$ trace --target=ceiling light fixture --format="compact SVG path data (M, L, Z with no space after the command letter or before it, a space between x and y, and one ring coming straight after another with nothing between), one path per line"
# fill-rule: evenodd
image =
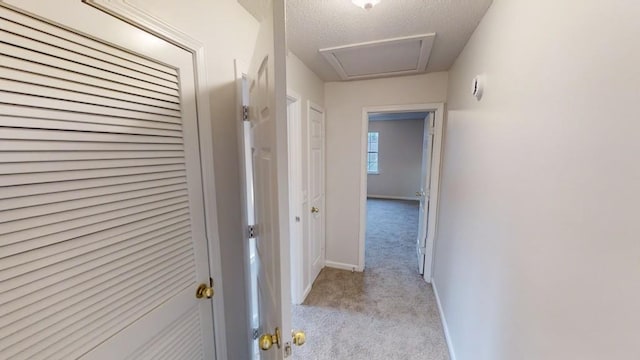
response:
M362 9L368 10L372 9L375 5L379 3L382 0L352 0L353 3L358 6L364 8Z

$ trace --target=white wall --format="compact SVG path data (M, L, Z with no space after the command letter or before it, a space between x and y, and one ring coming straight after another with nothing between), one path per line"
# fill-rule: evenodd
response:
M170 0L129 0L132 4L137 6L205 44L206 68L210 97L213 133L214 163L216 182L219 232L221 244L223 281L228 353L230 359L238 359L249 358L247 339L246 297L245 293L243 259L243 246L244 236L241 230L240 187L236 119L236 93L234 61L237 58L247 65L252 54L258 30L258 22L234 0L200 1L177 2Z
M302 191L307 194L309 177L307 168L308 162L309 151L308 132L308 102L324 107L325 100L324 87L324 82L314 73L293 53L289 52L287 56L287 89L290 94L294 94L300 98L301 107L302 157ZM302 286L303 290L309 288L314 280L311 277L309 253L310 246L309 241L309 219L310 213L304 209L300 215L302 219L304 238L297 241L302 241L303 259L303 282ZM292 255L292 263L295 258ZM296 241L293 237L291 241Z
M565 0L496 0L450 71L448 126L445 142L438 235L436 246L435 281L458 360L597 359L640 359L640 223L638 219L640 199L640 113L640 47L638 42L640 1ZM485 72L487 79L484 99L477 103L469 94L472 77Z
M424 119L415 119L411 120L369 121L369 132L379 132L379 173L367 175L367 195L373 197L393 198L417 200L415 193L420 190L422 170L421 165L423 145Z
M326 126L327 169L326 184L327 203L326 242L326 253L327 261L352 266L359 267L359 245L361 176L362 126L362 107L375 106L442 102L446 100L448 76L447 72L440 72L413 76L345 82L329 82L325 84Z

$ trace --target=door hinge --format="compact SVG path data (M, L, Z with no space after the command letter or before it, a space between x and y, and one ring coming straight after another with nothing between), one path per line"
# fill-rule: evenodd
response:
M245 121L249 121L249 106L245 105L243 105L241 111L242 109L242 120Z
M255 225L249 225L248 228L248 235L249 239L256 238L257 234L257 229Z

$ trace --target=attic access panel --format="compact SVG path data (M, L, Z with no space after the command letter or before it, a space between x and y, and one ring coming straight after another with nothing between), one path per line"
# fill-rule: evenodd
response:
M349 80L388 76L392 76L416 74L426 71L429 57L435 38L435 33L359 43L336 47L322 49L318 50L329 62L337 72L342 80Z

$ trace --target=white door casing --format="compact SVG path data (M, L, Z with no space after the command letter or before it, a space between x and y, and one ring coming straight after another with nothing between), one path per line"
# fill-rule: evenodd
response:
M282 359L287 356L291 346L291 301L289 229L288 155L286 105L286 51L284 35L284 1L280 0L267 1L259 0L255 9L261 9L257 17L260 22L260 27L253 55L247 76L249 84L249 120L251 124L251 153L253 172L253 183L255 227L259 318L260 320L259 335L275 334L277 328L281 334L280 343L261 353L263 360Z
M433 262L433 257L437 231L437 220L439 189L439 180L444 127L444 103L435 103L431 104L419 104L364 107L362 111L361 157L360 206L359 253L359 262L356 270L363 271L365 264L366 211L367 190L367 179L366 162L369 113L387 112L388 113L426 111L431 113L434 120L433 143L430 169L429 196L428 224L424 254L424 270L423 277L427 282L431 282Z
M288 90L287 101L287 119L289 155L289 169L290 225L290 229L291 286L292 304L300 304L304 301L305 285L307 282L308 272L305 261L306 237L303 231L304 224L307 220L303 213L304 205L302 183L302 146L301 97L293 91Z
M13 86L2 86L2 150L4 154L2 180L4 208L2 254L0 267L3 277L0 353L8 357L29 358L144 359L166 355L173 359L214 358L211 300L195 300L196 284L209 281L209 264L205 223L195 85L192 54L76 1L63 5L22 0L20 6L66 26L56 26L2 7L3 29L10 30L2 70ZM103 39L118 47L69 30L69 27Z
M434 256L437 233L437 226L439 202L440 174L442 163L442 151L444 135L444 104L439 104L431 108L432 113L430 114L432 127L431 133L433 134L431 138L433 143L432 148L432 152L430 157L428 191L427 191L429 202L428 200L427 214L428 218L425 222L428 224L424 251L425 257L423 273L423 277L429 284L432 281Z
M310 213L309 222L309 252L308 256L310 269L309 270L309 279L308 283L312 284L324 266L325 260L325 140L324 135L325 131L324 110L319 106L308 102L307 108L308 120L308 141L309 147L308 174L309 208Z
M429 226L429 206L431 174L431 168L433 149L433 138L435 127L435 120L433 114L429 113L424 120L423 143L421 161L421 171L420 188L416 194L419 200L419 222L418 233L416 243L417 257L419 273L424 274L425 257L427 234L427 230Z

